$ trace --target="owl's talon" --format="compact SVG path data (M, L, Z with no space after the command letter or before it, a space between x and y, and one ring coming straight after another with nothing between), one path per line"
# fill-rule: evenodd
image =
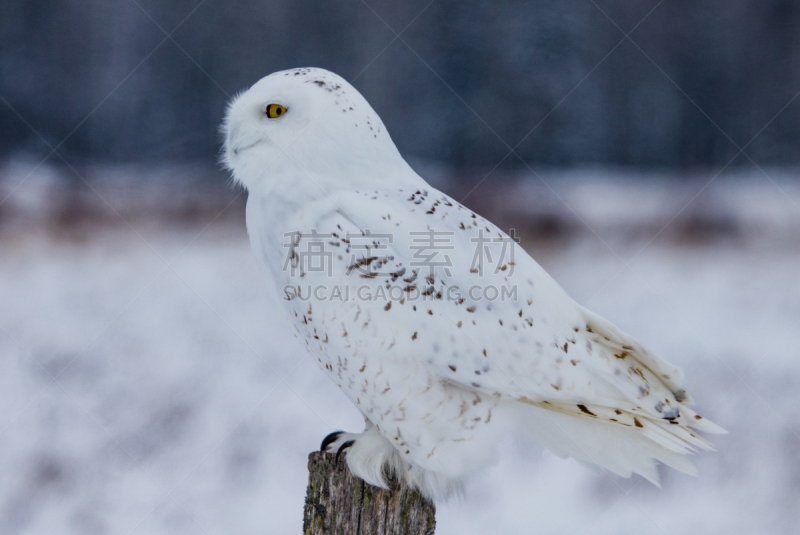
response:
M355 440L351 440L344 442L339 448L336 454L335 462L338 463L338 460L341 453L348 448L352 446L355 442Z
M326 436L323 440L320 447L320 452L326 452L328 447L338 439L343 433L343 431L335 431Z

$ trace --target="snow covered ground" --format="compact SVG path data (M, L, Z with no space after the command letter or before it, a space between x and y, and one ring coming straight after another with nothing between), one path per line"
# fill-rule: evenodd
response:
M238 200L228 215L203 228L212 217L197 217L197 223L166 224L141 217L127 225L84 222L68 232L54 231L52 222L19 224L19 210L0 232L0 534L299 534L306 481L306 457L332 429L360 430L363 423L355 408L316 367L270 304L249 249ZM559 212L593 231L560 233L526 240L526 247L577 300L604 315L685 370L700 411L731 432L715 439L719 452L698 455L698 479L662 468L661 490L638 478L622 479L557 458L530 444L509 440L499 445L496 463L473 478L464 497L438 507L438 534L506 533L711 534L796 533L800 518L800 214L797 186L784 184L781 191L763 179L712 184L655 239L649 241L702 185L696 182L631 187L585 176L584 181L554 181L554 189L576 210ZM516 200L548 190L523 184L505 193Z

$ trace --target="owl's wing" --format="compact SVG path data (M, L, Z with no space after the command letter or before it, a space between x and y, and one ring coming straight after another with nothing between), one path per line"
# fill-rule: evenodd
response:
M442 193L430 188L374 192L341 192L303 211L292 224L332 236L335 252L334 279L371 288L370 296L381 288L403 290L384 299L358 299L356 304L322 304L339 318L347 307L358 306L359 318L370 317L370 335L392 343L374 347L389 358L407 362L410 368L423 366L443 381L458 387L563 412L643 429L650 434L672 436L677 430L691 427L710 432L722 432L720 428L690 410L691 399L682 386L683 371L653 355L647 348L599 316L576 304L558 285L514 240L489 222ZM688 431L679 439L681 449L687 445L707 448L705 441ZM331 281L330 276L306 273L304 280Z

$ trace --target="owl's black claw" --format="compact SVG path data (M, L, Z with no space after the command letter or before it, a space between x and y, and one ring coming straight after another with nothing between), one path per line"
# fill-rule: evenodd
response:
M351 440L344 442L339 448L336 455L335 462L338 463L338 460L341 453L345 450L353 445L355 441L354 440Z
M320 447L320 452L325 452L328 446L337 440L340 435L343 434L343 431L335 431L326 436L323 440Z

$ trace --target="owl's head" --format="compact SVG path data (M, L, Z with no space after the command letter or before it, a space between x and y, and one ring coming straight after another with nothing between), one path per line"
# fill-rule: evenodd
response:
M248 90L235 97L229 105L222 128L225 138L222 160L225 166L233 172L234 180L250 190L261 183L268 183L277 177L306 176L330 179L355 180L375 172L391 172L391 168L406 166L379 117L359 92L345 80L332 72L316 68L298 68L274 73L261 79Z

